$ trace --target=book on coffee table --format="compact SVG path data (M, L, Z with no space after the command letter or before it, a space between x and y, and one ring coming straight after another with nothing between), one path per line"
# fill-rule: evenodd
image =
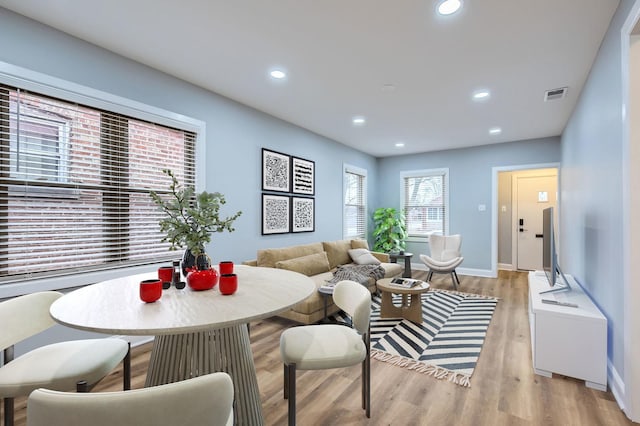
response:
M392 286L403 288L412 288L420 285L424 282L422 280L418 280L409 278L393 278L390 283L391 287Z

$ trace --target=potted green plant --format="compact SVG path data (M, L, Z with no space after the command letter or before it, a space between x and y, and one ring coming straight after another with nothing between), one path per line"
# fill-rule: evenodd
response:
M373 232L374 242L373 250L386 253L404 251L407 235L405 217L404 213L393 208L379 208L375 210L373 217L375 227Z
M187 275L190 269L210 269L210 262L205 252L205 247L211 240L211 234L215 232L234 231L232 224L243 213L239 211L227 218L220 218L219 208L226 203L224 195L218 192L210 193L205 191L196 194L192 187L185 187L181 185L171 170L166 169L162 171L171 178L170 193L169 197L163 197L154 191L149 191L154 203L167 215L159 221L160 230L166 234L161 241L171 243L170 250L186 248L182 264L183 273Z

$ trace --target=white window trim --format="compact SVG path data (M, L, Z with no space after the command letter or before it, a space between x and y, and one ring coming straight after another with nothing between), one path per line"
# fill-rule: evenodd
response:
M196 133L196 191L204 191L206 152L205 148L206 134L206 123L203 121L92 88L0 61L0 83L21 88L41 94L93 107L112 111L136 118ZM43 278L24 282L0 285L0 299L21 295L38 291L57 290L82 286L109 279L156 270L158 265L146 265L142 266L92 272L67 276Z
M43 118L27 116L29 117L21 117L23 121L46 126L57 126L59 132L58 145L60 152L59 156L57 157L59 161L59 168L57 174L57 182L68 182L69 164L69 135L70 133L69 124L56 120L47 120ZM12 170L12 177L16 177L20 176L21 179L27 179L26 175L21 172ZM38 155L43 158L48 157L45 153L38 152L38 150L33 150L27 154L34 155ZM21 143L16 136L15 142L19 147ZM15 164L18 164L17 159Z
M363 196L365 209L364 228L364 239L368 239L368 217L367 213L368 207L368 198L367 194L368 190L368 185L367 170L356 166L345 163L343 163L343 173L342 175L343 179L342 202L342 218L343 238L347 238L344 234L345 210L346 198L345 196L346 192L347 182L345 178L345 173L351 173L359 175L364 177L364 187Z
M400 171L400 206L399 210L403 211L405 204L405 193L404 182L405 178L431 176L437 176L444 175L445 194L444 195L445 215L444 219L445 223L444 235L449 235L449 209L450 211L449 198L450 189L449 184L449 168L438 168L436 169L427 169L407 171ZM406 241L409 242L417 242L424 243L429 241L429 236L409 236Z

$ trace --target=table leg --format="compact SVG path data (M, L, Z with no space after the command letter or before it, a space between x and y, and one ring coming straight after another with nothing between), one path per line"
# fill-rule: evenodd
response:
M381 307L380 318L402 318L402 309L394 305L392 298L392 293L385 291L381 291Z
M411 321L419 324L423 321L422 317L422 313L421 294L411 294L409 306L405 308L404 315L404 319L405 318Z
M411 265L411 258L409 257L405 257L404 262L405 260L405 267L403 277L406 278L411 278L412 274Z
M263 425L262 409L256 374L247 328L244 323L230 327L188 334L155 336L145 386L152 386L179 381L219 371L227 372L233 380L235 393L234 410L236 425Z
M380 318L404 318L416 323L422 323L422 317L421 294L402 294L401 302L401 306L396 306L393 302L393 294L390 292L382 291Z
M323 320L326 321L327 319L327 306L328 300L327 302L328 296L328 295L324 293L322 293L323 299L323 309L324 307L323 316Z

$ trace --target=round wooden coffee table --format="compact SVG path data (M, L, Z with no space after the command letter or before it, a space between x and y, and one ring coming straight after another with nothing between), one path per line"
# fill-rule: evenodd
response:
M411 288L404 288L396 286L390 284L392 279L389 278L377 280L377 287L381 294L381 318L403 318L418 323L422 323L422 314L421 295L429 290L430 285L427 281ZM396 306L393 302L392 298L393 294L402 294L402 302L401 306Z

